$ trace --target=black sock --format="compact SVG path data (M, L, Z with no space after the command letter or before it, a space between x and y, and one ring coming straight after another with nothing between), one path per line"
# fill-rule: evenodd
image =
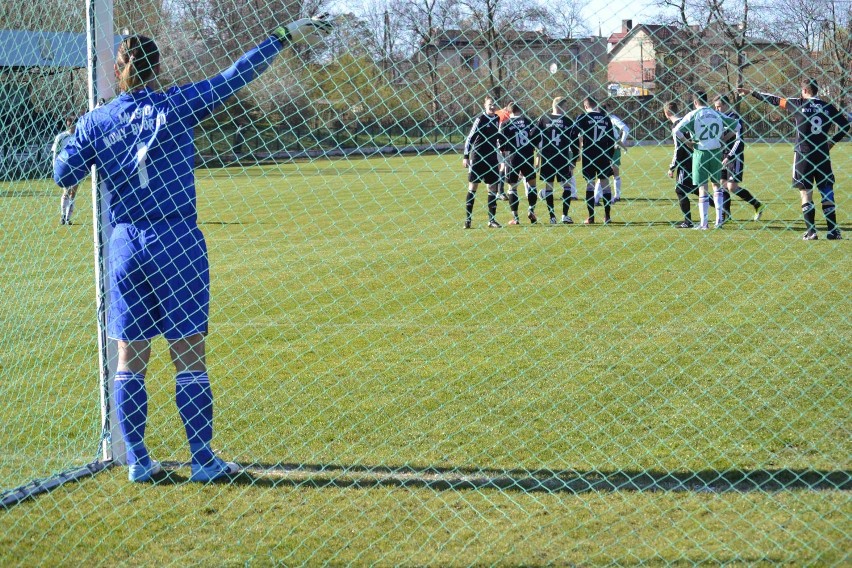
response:
M489 191L487 197L487 205L489 218L489 222L495 219L496 212L497 206L497 195L495 192Z
M467 220L471 220L474 205L475 197L475 192L468 191L466 199L466 206Z
M750 191L742 187L738 187L734 192L735 195L746 202L751 205L756 209L762 204L750 193Z
M722 194L723 198L722 199L723 219L731 216L731 196L729 192L723 189Z
M534 188L532 190L528 191L527 196L529 206L531 210L534 208L537 203L538 199L538 195Z
M609 219L611 215L612 194L608 192L604 192L602 195L602 200L604 207L605 219Z
M806 231L815 231L815 206L813 202L810 202L802 205L802 210L803 216L806 226Z
M836 230L837 228L835 205L833 201L823 201L821 202L823 213L825 217L827 225L827 230L830 232Z
M594 189L587 189L586 194L586 199L585 199L587 207L589 218L593 220L594 218Z
M508 194L509 205L513 215L513 217L517 218L518 214L519 203L519 199L517 193L510 191Z
M679 185L676 188L676 193L678 200L679 205L682 212L684 216L684 219L691 222L691 206L688 193Z
M548 209L549 215L551 218L555 217L554 198L552 193L548 193L545 197L546 204Z
M570 210L571 193L570 189L563 189L562 198L562 211L563 216L568 216L569 208Z

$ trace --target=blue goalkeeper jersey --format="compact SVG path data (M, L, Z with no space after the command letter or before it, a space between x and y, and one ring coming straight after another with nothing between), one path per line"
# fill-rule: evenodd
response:
M194 174L195 151L193 129L202 120L210 115L213 109L265 70L283 47L277 38L271 37L244 55L223 73L213 78L159 92L147 88L131 93L123 93L105 105L88 113L79 120L74 137L59 154L54 166L54 179L60 187L73 187L89 174L91 166L95 167L108 192L108 212L111 225L175 221L196 222L197 214Z

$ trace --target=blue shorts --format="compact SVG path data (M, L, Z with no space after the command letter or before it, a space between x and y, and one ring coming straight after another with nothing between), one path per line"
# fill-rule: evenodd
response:
M162 334L167 340L174 340L200 333L207 334L209 317L209 268L206 244L201 230L193 223L160 222L152 224L116 225L110 239L108 264L110 291L107 331L110 338L126 341L150 339Z

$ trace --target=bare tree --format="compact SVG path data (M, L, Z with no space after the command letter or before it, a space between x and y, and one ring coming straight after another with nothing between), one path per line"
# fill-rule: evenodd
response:
M433 121L440 122L442 83L439 76L438 67L439 48L437 44L443 32L458 20L458 5L455 0L403 0L401 6L402 10L400 14L402 20L413 35L412 39L416 44L415 48L422 54L426 69L426 73L430 96L429 109Z
M583 5L577 0L555 0L546 5L547 16L546 18L549 23L547 28L555 37L566 38L574 38L579 36L590 35L592 31L582 13Z
M768 7L768 12L772 14L765 32L767 36L780 41L788 41L803 48L812 58L814 69L806 71L817 74L824 74L838 88L839 103L849 105L852 61L852 5L842 0L773 0Z
M470 24L471 29L479 34L483 41L488 71L489 90L499 100L504 89L503 84L507 77L507 69L503 62L503 57L508 44L508 34L522 31L546 22L549 14L542 6L534 3L530 0L460 0L460 5Z
M698 25L703 27L707 25L712 21L713 15L707 0L652 0L651 5L661 9L661 14L657 17L652 19L663 22L683 26Z

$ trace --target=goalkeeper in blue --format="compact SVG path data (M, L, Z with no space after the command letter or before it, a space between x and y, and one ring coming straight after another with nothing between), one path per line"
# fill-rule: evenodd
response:
M109 221L113 228L109 246L108 266L110 293L107 323L108 336L118 341L118 358L115 386L116 411L126 447L130 481L148 481L163 469L150 457L144 442L148 399L144 381L153 338L162 335L167 340L176 373L176 403L190 444L192 481L206 482L239 474L239 467L216 456L211 447L213 432L213 398L206 365L205 339L207 334L210 295L208 258L204 236L198 228L194 168L193 128L219 105L266 70L278 54L292 42L315 42L332 29L325 16L299 20L277 30L217 77L159 92L154 88L160 68L160 53L153 39L133 35L122 40L117 53L115 71L121 95L80 118L74 137L57 156L53 178L60 187L70 187L82 181L93 165L107 192Z

